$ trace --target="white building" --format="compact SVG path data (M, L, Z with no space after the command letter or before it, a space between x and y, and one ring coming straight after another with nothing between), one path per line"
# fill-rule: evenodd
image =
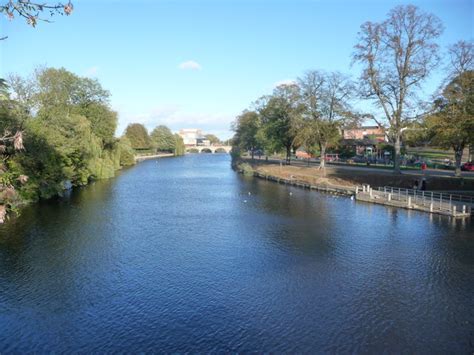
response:
M203 134L201 129L181 129L178 133L183 139L185 146L208 146L210 145L210 141L205 138Z
M181 129L178 134L182 137L185 145L190 146L196 146L197 144L197 140L202 137L202 130L198 129Z

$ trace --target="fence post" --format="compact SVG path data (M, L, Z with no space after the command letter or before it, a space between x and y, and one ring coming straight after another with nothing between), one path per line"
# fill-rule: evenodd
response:
M408 198L407 196L408 206L410 209L411 207L411 196L409 196Z
M359 186L356 186L355 194L357 195L358 194Z
M453 206L452 209L453 216L457 215L456 214L456 206Z
M463 205L463 208L462 211L464 215L466 212L466 205Z
M369 188L369 195L371 199L373 196L373 189L371 188Z
M391 201L391 193L388 193L388 201Z
M431 202L430 205L430 212L433 212L433 202Z

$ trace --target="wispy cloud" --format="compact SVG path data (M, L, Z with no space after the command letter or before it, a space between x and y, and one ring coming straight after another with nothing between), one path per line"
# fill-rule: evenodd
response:
M296 84L296 80L292 79L284 79L286 80L281 80L274 83L273 86L274 88L283 85L292 85Z
M97 66L93 66L85 70L84 75L88 77L96 77L98 73L100 68Z
M147 113L131 115L132 114L121 114L120 116L118 132L121 134L129 123L135 122L144 124L150 131L155 127L159 125L167 125L172 131L176 132L183 128L200 128L206 133L216 134L219 138L224 139L230 138L233 134L230 130L231 123L234 119L234 115L216 112L190 112L181 106L173 104L165 104L157 107L151 110Z
M188 60L178 65L178 68L182 70L201 70L202 68L202 66L197 62L193 60Z

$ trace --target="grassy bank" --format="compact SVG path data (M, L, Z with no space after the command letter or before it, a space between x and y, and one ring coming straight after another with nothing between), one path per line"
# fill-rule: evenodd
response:
M333 166L329 166L322 170L313 166L307 167L301 166L281 165L273 163L267 163L264 161L256 161L237 159L233 164L234 168L239 172L250 175L258 175L269 176L325 188L331 188L354 189L357 185L367 184L376 187L390 186L404 188L412 188L416 179L422 178L420 175L396 174L388 170L382 169L379 171L349 170ZM474 179L437 176L425 176L427 189L435 191L459 191L472 192L474 189Z

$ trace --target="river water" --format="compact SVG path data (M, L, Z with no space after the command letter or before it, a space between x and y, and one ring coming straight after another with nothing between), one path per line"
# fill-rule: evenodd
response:
M449 218L361 203L242 176L231 170L228 155L201 155L146 161L120 173L116 178L73 191L69 196L26 208L21 216L0 228L0 352L114 352L118 351L203 352L344 352L472 353L474 349L474 222L453 221Z

